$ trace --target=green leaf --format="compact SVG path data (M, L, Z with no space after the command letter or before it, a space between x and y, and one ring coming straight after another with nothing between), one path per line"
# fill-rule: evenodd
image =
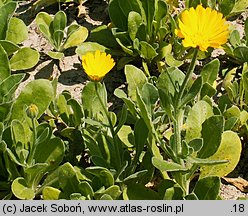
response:
M18 153L19 149L17 148L17 144L21 144L20 148L22 148L19 150L24 149L24 147L27 142L25 134L25 130L23 125L19 120L15 120L15 118L11 123L11 131L12 139L16 149L17 154L19 155Z
M158 53L157 53L155 48L150 45L150 44L145 41L142 41L138 44L140 44L140 56L145 59L150 61L158 55Z
M122 192L119 187L120 186L114 185L108 188L104 191L104 195L109 195L113 200L117 200L121 194ZM102 197L101 198L102 200Z
M203 140L203 146L199 152L198 153L198 157L201 158L207 158L215 153L219 147L221 143L221 136L223 132L224 128L224 120L223 116L219 116L215 115L217 116L212 116L207 119L202 125L202 130L201 132Z
M65 31L64 30L67 24L67 18L65 12L64 12L60 10L60 11L57 12L54 17L52 24L53 24L53 28L54 32L59 31L57 30L61 31Z
M114 178L112 174L108 169L101 167L90 167L86 168L86 171L92 174L93 175L97 176L101 182L102 182L105 187L109 187L113 185L114 183Z
M67 29L66 34L67 32L67 36L69 36L74 32L77 30L79 30L77 29L81 26L77 24L71 24Z
M246 18L244 27L246 40L246 44L248 47L248 19Z
M73 193L78 192L78 185L80 182L77 177L75 168L68 162L59 167L59 186L62 190L68 197Z
M4 102L8 102L12 100L14 95L14 93L17 88L23 79L24 79L25 75L26 74L15 74L8 76L6 79L1 82L0 83L0 103Z
M129 111L133 116L134 116L138 115L136 113L136 109L135 104L131 99L127 97L126 93L122 90L118 88L116 90L115 88L114 95L117 97L123 100Z
M127 26L126 19L127 15L126 17L124 13L121 9L119 5L119 0L111 0L109 3L109 9L108 7L109 13L109 15L112 23L117 27L121 29L125 30Z
M210 84L211 85L213 85L214 81L216 81L216 79L217 79L220 66L220 63L218 59L215 59L213 60L209 63L204 66L201 72L201 76L203 81L203 83L207 83L206 82Z
M151 115L150 115L142 98L141 97L141 96L138 90L137 89L136 94L137 99L138 107L140 111L139 113L142 118L146 124L146 125L149 130L149 132L154 133L155 131L155 129L151 119Z
M25 48L20 48L12 57L10 60L10 65L12 70L22 70L29 69L33 67L38 63L40 55L38 51L35 50L28 47L23 47Z
M158 200L159 198L159 194L156 192L140 184L129 184L131 185L127 185L123 192L123 199L126 200Z
M47 80L41 79L37 80L35 80L28 83L17 98L13 105L11 119L17 119L21 121L24 119L24 112L25 106L30 106L28 105L35 104L38 108L39 112L37 118L38 118L42 115L49 105L53 98L53 88L51 82Z
M201 138L195 138L197 139L192 139L188 144L189 147L193 148L194 152L198 152L202 147L203 145L203 139Z
M222 134L221 143L216 153L206 159L211 160L226 160L229 162L228 163L212 166L205 166L201 167L201 177L212 175L221 177L225 176L234 170L240 159L241 152L242 148L242 145L239 137L236 132L230 131L226 131Z
M86 28L82 26L80 26L80 27L69 35L64 44L63 48L66 49L72 47L74 47L80 45L86 40L88 36L88 32L87 28Z
M157 5L157 0L141 0L142 5L145 12L146 21L147 31L148 34L150 38L152 34L153 23L153 21L155 14L155 7L157 6L156 3Z
M103 111L103 109L99 99L97 96L94 82L91 82L87 83L82 92L82 103L85 105L83 106L86 117L95 117L95 118L103 120L103 118L106 118L106 114ZM105 86L103 84L97 83L98 87L97 89L102 101L103 101L105 107L107 108L107 94Z
M233 51L234 56L240 60L244 63L244 62L248 62L248 47L242 46L238 46L240 47L235 48Z
M236 15L234 14L240 13L246 10L248 6L248 4L246 0L240 0L236 1L235 5L231 13L231 15Z
M79 126L81 124L83 116L84 115L83 112L82 108L78 101L74 99L69 99L67 103L69 106L70 104L71 109L73 110L73 114L71 115L73 119L73 123L75 126Z
M60 48L62 41L64 37L64 31L60 30L55 30L57 31L54 31L53 35L53 39L55 48L57 51L61 51L61 48Z
M58 113L61 117L64 122L68 124L69 124L69 115L73 114L71 108L67 104L66 96L64 94L60 94L57 98L56 104L57 106Z
M7 152L9 157L11 160L12 161L16 164L20 166L24 166L24 164L22 164L13 152L8 148L7 147L6 152Z
M164 89L168 91L168 93L169 93L174 96L177 91L178 93L179 87L180 86L181 86L185 77L184 73L182 71L175 67L171 67L166 71L162 72L159 77L157 83L157 88L162 90Z
M235 5L236 0L222 0L219 5L220 9L219 7L221 13L225 16L228 16L231 12L233 9Z
M128 112L127 107L126 105L123 105L121 111L117 114L118 116L118 124L117 124L115 129L115 133L119 133L118 132L125 123L126 123L127 119Z
M159 0L158 3L157 7L157 11L155 11L155 19L157 23L163 22L162 21L162 19L167 15L168 11L168 7L165 1L161 0Z
M143 170L136 172L128 176L121 181L122 182L127 182L131 180L138 179L138 180L145 175L148 171L149 170Z
M56 59L60 60L61 59L64 57L64 53L60 52L48 51L47 55L51 57L52 59Z
M204 98L206 96L210 97L210 98L214 96L216 93L216 89L208 83L204 83L201 89L200 96L202 98Z
M6 39L7 30L8 28L9 22L15 11L17 6L17 3L12 1L13 2L10 2L1 7L0 8L0 39L2 40Z
M45 142L49 141L50 137L51 139L52 133L52 129L48 123L44 122L40 124L36 127L36 129L37 137L35 143L37 145L41 143L41 142Z
M49 140L50 141L41 142L37 145L34 157L36 163L46 163L48 164L47 171L49 170L49 171L56 168L62 161L65 153L65 148L64 144L60 138L56 137Z
M248 119L248 112L244 110L242 110L240 114L240 121L241 125L245 125L247 123Z
M134 131L135 145L136 151L135 158L137 163L138 161L138 160L142 151L143 151L144 147L147 142L148 133L149 131L146 124L145 123L143 119L139 119L136 123L134 127Z
M125 73L128 85L128 96L134 101L136 101L136 89L140 90L141 91L143 86L147 81L147 79L143 71L132 65L126 65L125 68Z
M92 156L90 158L91 160L95 166L99 166L107 168L110 168L109 162L103 158L96 155L94 155L92 154L96 154L93 152L90 153L94 156ZM109 155L110 155L108 150L108 161L109 159Z
M213 165L211 166L215 165L224 164L228 162L227 160L215 160L205 159L197 158L189 157L185 160L188 162L193 164L204 165Z
M20 47L14 43L10 41L4 40L0 40L0 44L6 52L8 56L12 55L13 53L17 51Z
M12 102L6 102L8 103L1 104L0 107L0 121L2 121L2 122L6 120L8 117L8 115L10 112L12 104Z
M174 110L173 105L172 98L168 91L165 89L159 89L158 92L159 92L159 96L162 108L164 109L169 117L172 118L173 115L172 114L173 108Z
M199 78L195 80L193 84L187 93L182 99L181 104L180 102L180 107L184 106L185 105L189 102L194 99L199 92L202 86L202 79L200 76Z
M235 29L235 30L232 31L230 35L230 39L229 39L231 44L234 48L238 46L240 46L241 42L241 37L239 31Z
M131 39L134 40L136 37L136 35L138 31L139 27L142 23L142 18L140 14L134 11L131 11L128 16L128 32Z
M95 28L91 31L88 39L89 41L98 43L106 47L112 48L116 48L119 49L119 46L109 27L105 25L102 25Z
M83 182L80 182L78 186L79 188L80 193L83 195L83 196L92 198L94 196L94 192L90 184L86 181L81 181Z
M152 163L155 167L161 171L167 171L165 172L172 171L185 171L188 169L184 167L180 164L175 163L173 162L169 162L164 160L158 159L160 158L153 157L152 159Z
M103 194L100 199L101 200L113 200L111 196L107 194Z
M42 191L42 196L43 200L59 200L59 199L61 192L59 189L49 186L46 186Z
M32 184L32 188L36 188L43 177L44 177L45 171L48 165L45 163L35 163L34 165L27 167L29 168L24 168L26 176L27 176L26 178L27 184L31 186Z
M0 60L1 58L0 65L0 82L1 82L9 76L10 76L11 71L10 69L10 65L6 51L5 51L1 45L0 46Z
M169 54L166 54L165 59L166 64L167 64L171 67L180 67L183 63L183 61L176 60L171 53L167 53Z
M158 188L158 192L160 196L163 200L182 200L183 198L183 191L181 187L172 180L170 179L164 179L159 183Z
M185 197L186 200L198 200L198 197L193 193L191 193L186 196Z
M47 39L51 42L52 40L51 41L50 25L52 23L53 19L48 13L44 12L41 12L37 14L35 21L36 21L36 25L37 25L39 29Z
M118 28L122 30L128 30L127 23L128 18L127 20L128 15L131 11L135 11L136 12L141 13L140 4L138 0L134 0L126 2L127 1L119 0L112 0L109 2L108 9L110 18L112 23Z
M111 199L112 200L117 200L121 194L123 192L120 189L120 187L116 185L112 185L114 186L111 186L101 193L102 194L104 195L102 197L101 195L101 200L106 199L106 195L108 195Z
M240 118L241 111L240 110L237 106L233 105L233 106L229 108L224 112L224 116L227 118L234 117Z
M26 181L23 177L19 177L14 180L11 186L11 189L14 195L18 198L24 200L29 200L34 199L35 195L35 193L33 189L28 186Z
M201 179L197 182L193 192L195 193L199 200L216 200L219 193L220 187L220 181L219 177L214 176L210 176L210 177L203 178Z
M120 130L119 130L117 134L118 134L119 139L123 142L123 144L130 148L133 147L134 143L134 138L133 131L130 126L126 125L123 125Z
M213 115L213 111L212 108L207 102L203 101L198 101L191 109L188 114L188 116L186 122L186 141L188 142L193 139L201 137L202 125L204 121L208 118Z
M119 29L115 28L112 28L111 30L117 42L124 52L132 56L135 56L133 49L131 48L132 42L129 36L128 32L120 32Z
M22 20L15 17L12 17L10 20L8 29L7 33L6 40L10 41L16 44L19 44L27 39L28 39L28 30L25 24Z
M146 105L147 109L150 114L152 114L154 108L157 101L158 101L158 97L159 97L157 88L153 85L149 83L145 83L142 88L141 94L142 96L142 98Z
M77 55L81 56L80 57L88 52L96 52L94 51L98 50L102 52L106 52L107 50L107 48L97 43L93 42L84 42L84 43L77 47L76 50Z

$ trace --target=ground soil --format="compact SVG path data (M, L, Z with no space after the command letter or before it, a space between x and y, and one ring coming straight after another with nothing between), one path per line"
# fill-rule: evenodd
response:
M32 1L25 1L18 10L17 16L23 19L28 27L29 37L22 45L34 48L40 52L41 56L39 63L33 68L31 70L25 71L27 75L25 80L21 85L17 92L17 95L26 84L32 80L43 78L48 79L52 77L58 77L58 94L67 89L71 93L73 97L79 101L81 100L81 92L87 81L87 78L83 71L79 56L76 55L73 49L66 52L66 56L60 61L51 60L46 54L52 47L42 35L39 31L34 21L35 15L34 11L30 10ZM104 0L88 0L80 10L73 4L67 4L62 6L62 9L67 13L69 22L75 20L80 24L86 27L90 30L102 24L106 24L110 21L107 12L107 2ZM113 97L113 92L115 88L125 85L125 79L122 71L111 71L104 80L110 97L110 105L114 103L115 104L120 105L119 101ZM240 190L236 187L224 180L222 182L220 195L225 199L237 199L241 197L245 197L248 198L248 194ZM247 17L247 13L244 13L237 18L239 19L231 22L233 23L243 36L243 31L244 21ZM42 9L52 14L55 14L59 7L55 5L50 7ZM236 178L241 176L248 179L244 172L248 171L248 168L240 173L240 171L232 176ZM213 57L220 55L221 51L215 52ZM26 13L27 10L32 12L30 14ZM179 7L183 8L182 3Z

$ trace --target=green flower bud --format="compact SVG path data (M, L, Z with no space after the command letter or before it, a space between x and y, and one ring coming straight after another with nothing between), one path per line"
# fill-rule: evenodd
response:
M32 119L37 118L38 114L38 108L35 104L31 104L31 105L27 107L26 112L28 117Z

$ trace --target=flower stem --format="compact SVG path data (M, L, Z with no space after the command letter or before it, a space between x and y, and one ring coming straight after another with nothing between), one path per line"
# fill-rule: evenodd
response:
M193 72L195 68L196 61L197 59L198 49L195 49L193 53L193 57L191 61L190 65L188 69L185 77L181 87L179 91L178 97L176 103L176 109L178 109L178 107L181 101L183 95L185 91L185 89L189 81L192 77Z
M33 144L34 145L30 146L30 154L29 154L27 162L28 166L31 166L32 164L32 162L36 148L36 139L37 135L35 123L35 118L32 118L31 122L32 120L33 135Z
M94 81L96 94L99 100L103 110L108 120L109 126L112 136L114 144L114 148L117 156L118 168L122 167L121 166L121 160L119 148L119 144L117 139L116 134L114 130L114 127L108 111L102 100L101 96L99 95L98 88L98 84L99 83L95 82Z
M181 128L183 121L184 110L181 106L181 101L183 96L185 92L186 87L192 77L193 72L195 68L196 61L197 59L198 49L194 49L193 57L186 74L183 82L180 88L174 104L174 116L173 120L174 132L174 143L173 150L176 156L176 162L184 166L184 161L181 156L182 156L182 147L181 132ZM176 180L183 189L186 196L189 192L189 184L190 180L187 179L186 175L180 172L174 174L174 176Z
M174 150L176 155L180 155L181 153L182 146L181 139L181 127L183 115L183 110L181 110L180 106L181 100L185 91L186 86L187 86L189 81L192 77L193 72L195 67L198 51L198 49L195 49L194 51L192 60L188 69L185 77L181 87L180 88L178 95L175 102L174 113L174 117L175 117L173 121L174 129L174 137L175 145Z

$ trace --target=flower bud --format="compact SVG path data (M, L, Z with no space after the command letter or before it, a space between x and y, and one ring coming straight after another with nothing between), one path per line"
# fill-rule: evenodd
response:
M38 108L35 104L31 104L31 105L27 107L26 112L28 117L32 119L37 118L38 114Z
M166 62L160 61L158 62L157 63L158 69L160 73L164 70L166 66L165 63Z

